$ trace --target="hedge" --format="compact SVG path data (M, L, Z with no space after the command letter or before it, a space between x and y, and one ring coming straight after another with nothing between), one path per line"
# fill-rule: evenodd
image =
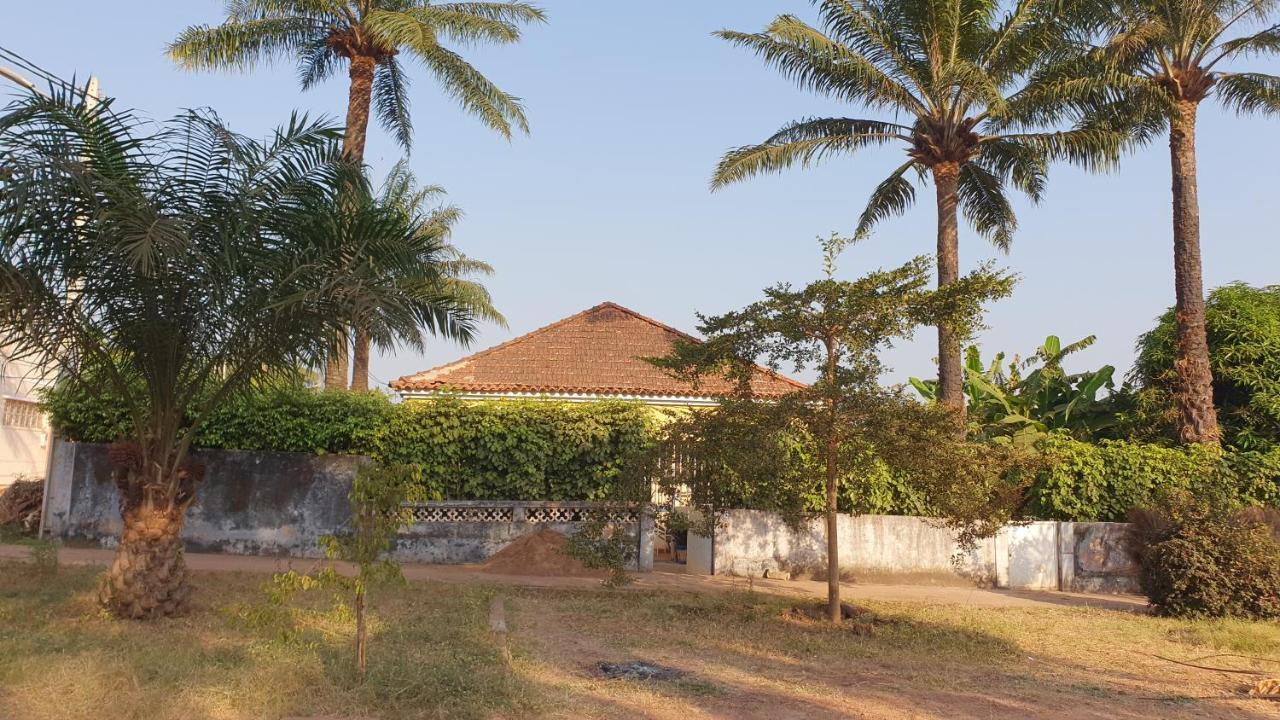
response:
M602 498L630 461L656 440L657 428L653 415L641 405L620 402L572 403L521 401L469 403L450 398L395 404L378 393L317 392L304 387L286 386L245 393L211 415L199 430L193 445L198 448L368 455L383 462L415 464L427 495L441 499L588 500ZM128 435L132 424L127 414L106 394L79 395L60 385L47 395L45 403L57 434L69 440L106 443Z
M199 431L194 445L201 448L361 454L383 461L416 465L428 495L451 499L584 500L603 498L631 461L658 439L661 425L647 407L621 402L577 403L518 401L470 403L448 398L396 404L378 393L317 392L297 385L250 392L221 407ZM1049 435L1037 445L1047 460L1029 490L1023 510L1028 517L1079 521L1124 520L1131 509L1152 504L1159 490L1183 487L1196 493L1230 497L1238 504L1280 505L1280 452L1220 454L1204 447L1175 448L1127 441L1080 442L1062 435ZM114 399L103 393L77 395L59 385L45 400L58 435L85 442L110 442L129 433L130 420ZM922 514L928 507L908 479L875 472L844 489L841 509L883 514Z
M1280 505L1280 452L1260 453L1225 453L1201 446L1173 447L1125 441L1102 440L1095 444L1078 441L1062 435L1050 435L1037 445L1047 460L1030 489L1026 512L1036 518L1084 521L1124 521L1131 509L1153 505L1162 490L1181 488L1198 495L1226 498L1240 505Z

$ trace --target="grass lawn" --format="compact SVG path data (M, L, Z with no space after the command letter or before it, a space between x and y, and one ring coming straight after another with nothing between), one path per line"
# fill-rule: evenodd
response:
M376 594L369 681L361 687L351 680L350 615L317 592L284 606L269 603L262 576L198 573L197 612L185 619L147 623L116 622L100 614L91 599L99 568L60 568L53 575L25 563L0 564L0 717L5 720L74 719L445 718L743 718L908 717L1243 718L1280 717L1280 704L1237 696L1255 677L1185 668L1153 657L1188 659L1216 653L1272 658L1274 665L1230 656L1201 663L1280 670L1280 625L1226 621L1172 621L1113 611L1072 608L996 609L878 603L867 605L879 618L869 635L823 625L794 610L798 601L763 594L543 589L416 583ZM595 662L641 659L685 670L686 677L667 682L600 679L594 673ZM495 594L502 596L511 633L509 659L489 632L489 605Z

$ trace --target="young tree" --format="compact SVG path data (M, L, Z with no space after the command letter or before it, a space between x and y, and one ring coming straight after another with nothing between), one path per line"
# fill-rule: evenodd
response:
M390 555L397 532L412 521L412 512L403 505L418 493L421 487L416 469L405 465L374 465L359 468L348 495L352 516L349 531L321 539L329 559L352 563L357 568L354 576L342 575L332 565L313 575L302 575L292 571L274 577L279 600L284 600L295 591L327 587L350 597L355 615L355 654L357 679L364 683L368 666L368 593L374 586L405 582L401 567Z
M1274 115L1280 112L1280 77L1257 72L1229 71L1221 68L1237 59L1280 52L1280 25L1270 25L1250 34L1234 35L1246 23L1264 23L1276 7L1276 0L1121 0L1105 3L1101 27L1107 41L1092 54L1105 65L1102 76L1110 82L1109 103L1100 113L1104 120L1129 129L1143 140L1168 130L1172 175L1175 290L1177 401L1179 412L1179 436L1184 443L1218 444L1221 433L1214 405L1212 369L1206 332L1205 301L1202 272L1196 155L1196 127L1199 104L1215 95L1223 105L1242 114L1252 112Z
M826 520L828 609L832 622L841 620L837 515L840 486L880 465L911 473L919 483L990 491L994 451L977 452L955 439L953 411L946 407L925 405L907 398L902 391L881 389L877 380L883 369L877 354L921 325L944 321L963 333L977 324L983 302L1008 295L1013 279L985 268L934 291L927 290L929 258L918 257L898 268L875 271L851 282L835 278L834 259L845 241L834 237L826 243L826 277L797 290L784 284L766 290L764 299L735 312L702 319L700 329L707 342L677 344L670 356L654 362L694 384L707 374L725 374L739 390L708 417L691 420L700 434L689 433L694 461L683 464L670 482L696 489L710 489L722 508L734 493L757 497L795 517L818 471L824 491L818 505ZM770 403L752 400L750 381L758 357L774 370L784 366L817 372L816 382Z
M186 69L249 69L261 61L293 56L297 58L299 78L304 91L330 77L344 62L348 64L349 95L343 153L353 161L362 163L371 108L404 149L409 150L412 137L407 77L399 59L403 52L422 63L463 108L509 140L515 129L528 133L528 125L519 99L503 91L442 42L511 44L520 41L522 26L546 20L542 10L526 2L464 2L434 3L426 0L228 0L224 24L190 26L169 46L168 55ZM368 389L369 339L366 328L356 327L352 389ZM339 349L326 367L326 387L347 388L347 333L342 334Z
M0 331L11 339L14 355L59 368L64 381L101 393L103 380L130 414L132 435L112 448L124 522L121 541L100 595L104 605L121 617L141 618L184 613L191 590L183 560L182 527L204 471L190 448L200 426L222 404L256 380L322 362L336 332L364 307L381 309L367 316L368 328L379 342L422 345L424 326L447 336L469 338L474 320L456 309L435 307L394 278L422 272L421 227L399 213L347 202L353 188L368 195L361 173L339 157L340 129L296 117L265 143L235 135L210 113L186 113L155 129L105 103L93 109L68 93L50 100L34 96L14 106L0 120ZM382 267L376 275L362 271L364 261ZM352 243L370 260L353 260Z
M1037 202L1043 194L1049 162L1063 159L1096 170L1117 161L1125 135L1108 129L1083 125L1055 133L1037 130L1064 125L1085 87L1040 69L1072 47L1057 12L1057 0L1020 0L1005 12L997 0L814 0L822 22L816 28L791 15L780 16L762 33L723 31L718 36L751 50L803 88L904 121L840 117L804 119L787 125L762 143L733 149L722 158L711 183L714 189L754 176L883 145L904 144L907 157L874 191L858 222L857 235L866 235L878 221L903 213L916 199L910 175L934 181L937 207L937 281L940 288L960 279L957 217L961 212L978 233L1006 250L1018 225L1005 188L1010 184ZM938 325L939 400L964 418L960 328Z

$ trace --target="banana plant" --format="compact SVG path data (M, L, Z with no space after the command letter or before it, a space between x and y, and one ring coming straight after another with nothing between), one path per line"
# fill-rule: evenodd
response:
M1098 395L1104 389L1109 392L1114 389L1114 367L1109 365L1095 371L1069 374L1062 369L1063 359L1092 345L1097 339L1093 335L1065 346L1057 336L1051 336L1025 361L1015 355L1006 367L1004 353L999 353L988 363L984 362L977 346L967 347L965 362L965 389L971 422L978 434L994 438L1006 438L1018 445L1032 444L1043 434L1054 431L1065 431L1085 438L1116 423L1116 415ZM912 377L909 382L923 398L930 402L936 401L936 382Z

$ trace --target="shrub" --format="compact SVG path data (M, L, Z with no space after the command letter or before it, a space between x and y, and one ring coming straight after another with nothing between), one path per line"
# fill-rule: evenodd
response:
M1258 509L1230 510L1218 501L1197 498L1185 492L1173 492L1158 509L1137 511L1132 514L1134 551L1142 567L1141 586L1156 613L1173 616L1229 616L1256 619L1280 618L1280 523L1275 512Z
M465 402L451 398L395 404L382 394L314 391L299 384L279 384L255 389L227 401L198 431L193 445L200 448L367 455L383 463L414 465L424 495L435 498L489 500L594 500L604 498L630 462L655 440L659 423L648 408L625 402L573 403L534 401ZM109 393L86 394L58 384L45 398L57 434L72 441L109 443L131 431L131 420Z
M657 434L656 420L644 406L624 402L562 403L535 401L467 402L449 398L406 403L365 442L369 454L384 462L417 466L425 487L431 495L456 499L602 500L629 465L650 446Z
M1047 461L1031 486L1025 511L1030 516L1047 519L1086 521L1121 521L1134 508L1153 505L1161 494L1176 489L1188 490L1198 495L1230 498L1242 504L1276 504L1280 499L1280 452L1223 454L1216 450L1200 446L1173 448L1139 442L1103 440L1093 445L1056 434L1047 436L1037 444Z

